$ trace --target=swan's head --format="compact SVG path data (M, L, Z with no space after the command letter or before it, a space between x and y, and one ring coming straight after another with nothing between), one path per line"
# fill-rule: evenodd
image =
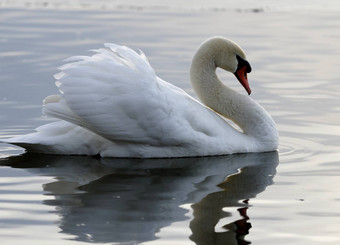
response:
M221 68L234 74L238 80L250 95L251 91L248 81L247 77L247 73L251 73L251 67L249 63L246 58L245 54L241 47L232 41L228 39L221 37L212 37L205 41L200 47L197 53L201 60L201 61L213 60L215 67Z

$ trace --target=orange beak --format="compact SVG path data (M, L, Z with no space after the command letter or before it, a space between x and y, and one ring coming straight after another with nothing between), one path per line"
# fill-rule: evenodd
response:
M249 95L251 94L251 90L248 82L247 75L247 66L244 66L236 70L236 72L234 74L238 80L242 85L244 87L248 94Z

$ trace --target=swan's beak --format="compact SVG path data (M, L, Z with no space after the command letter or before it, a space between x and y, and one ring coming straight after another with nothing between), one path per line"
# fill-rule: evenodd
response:
M251 94L251 90L248 82L247 75L247 70L248 70L247 66L244 66L236 70L236 72L234 74L239 81L245 89L247 92L249 96Z

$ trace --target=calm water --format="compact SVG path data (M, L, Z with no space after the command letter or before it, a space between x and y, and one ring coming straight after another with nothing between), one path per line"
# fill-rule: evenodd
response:
M293 244L339 244L340 240L340 129L339 125L340 115L340 58L340 14L335 8L312 9L262 8L164 8L152 7L118 7L68 10L64 8L0 8L0 138L32 132L35 127L54 120L41 117L41 101L46 95L57 93L52 76L65 58L73 55L91 54L85 50L101 47L103 42L112 42L142 49L160 77L184 89L193 95L188 74L191 59L198 45L207 37L219 35L233 39L243 47L253 68L249 78L253 92L252 97L260 102L274 117L280 133L279 153L246 154L216 157L160 160L96 159L89 157L70 157L21 154L23 150L0 143L0 235L2 244L84 244L91 243L160 245L165 244ZM219 72L228 85L244 93L232 76Z

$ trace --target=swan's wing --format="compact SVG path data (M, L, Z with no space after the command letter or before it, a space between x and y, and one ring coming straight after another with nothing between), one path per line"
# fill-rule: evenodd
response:
M112 141L121 141L131 143L140 143L154 145L164 145L184 143L188 138L190 123L193 119L185 120L187 110L191 110L190 105L193 101L184 91L159 79L150 65L143 53L139 54L129 48L112 44L105 44L106 48L95 50L96 54L92 56L78 57L72 58L73 62L60 67L61 72L55 76L57 80L56 84L61 92L61 98L55 97L49 97L45 100L44 113L73 123L84 127Z

